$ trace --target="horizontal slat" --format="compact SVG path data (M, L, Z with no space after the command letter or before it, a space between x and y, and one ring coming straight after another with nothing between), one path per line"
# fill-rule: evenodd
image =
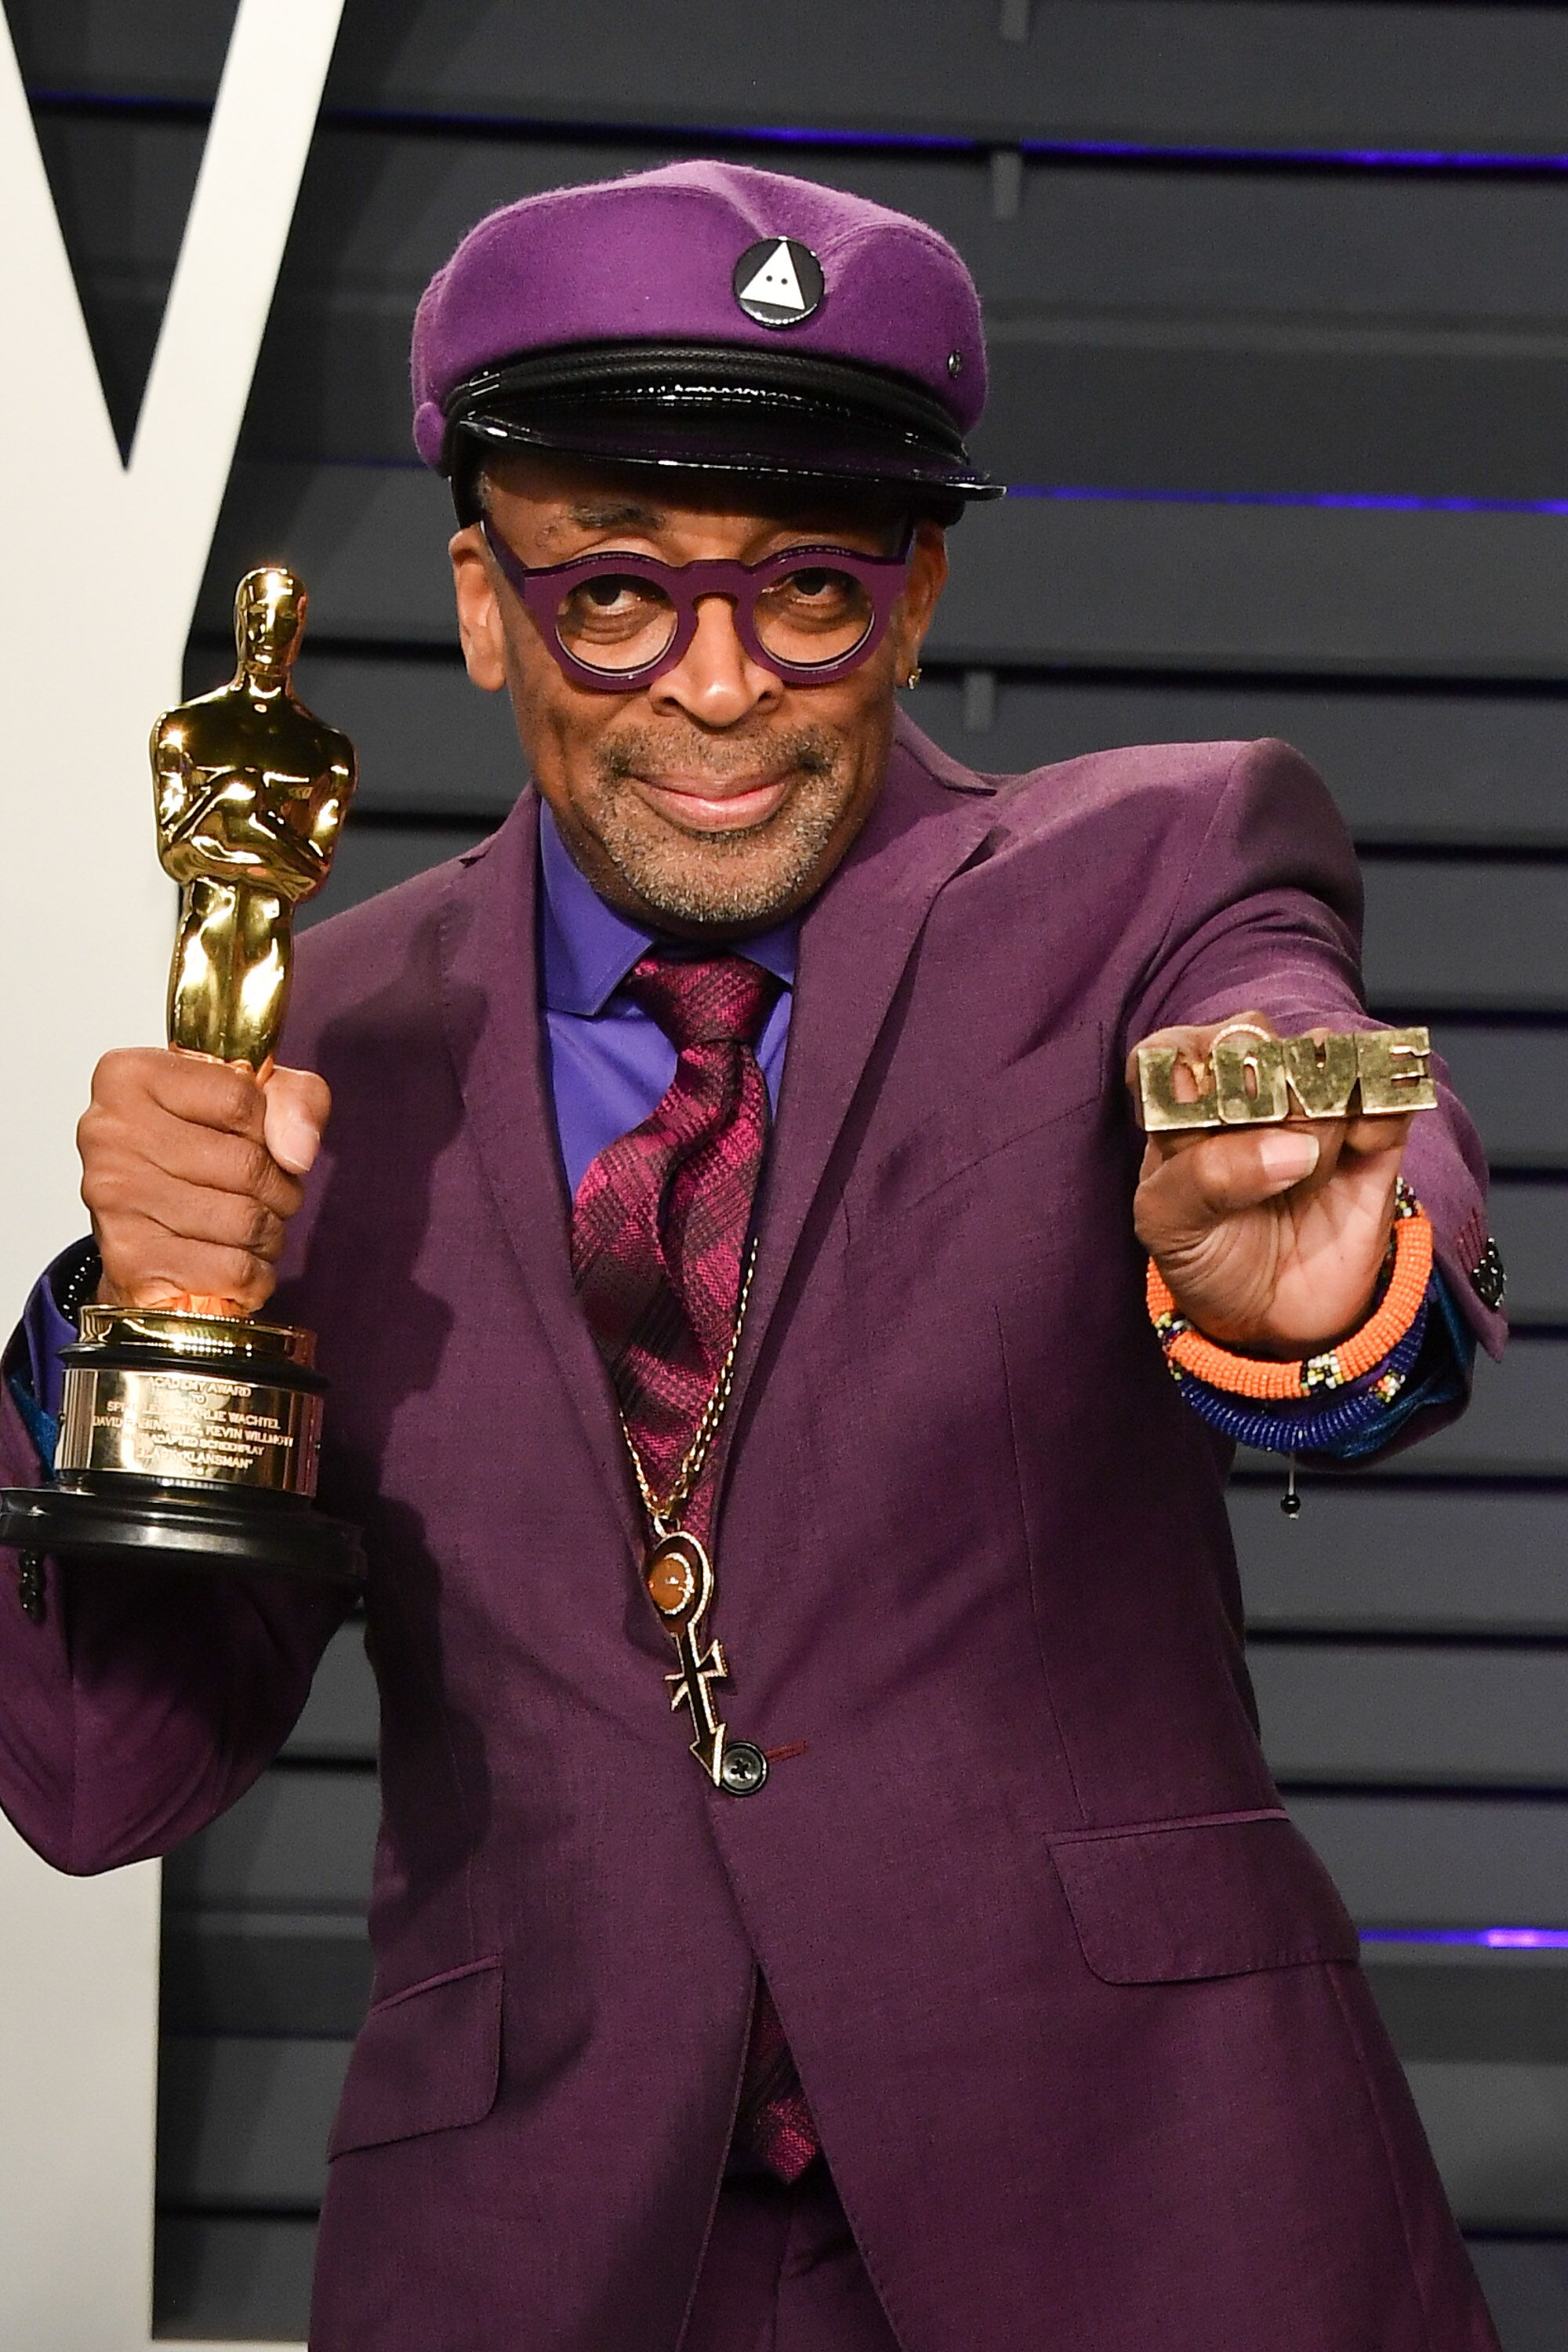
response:
M1505 2352L1559 2352L1568 2338L1568 2241L1501 2238L1489 2241L1477 2237L1470 2240L1470 2252Z
M273 2034L298 2037L344 2037L357 2032L368 2004L373 1968L363 1915L275 1914L229 1910L193 1912L164 1907L161 1966L161 2029L174 2034Z
M1568 2065L1415 2063L1405 2070L1450 2201L1462 2225L1475 2229L1546 2231L1568 2229Z
M932 659L969 665L1259 671L1557 678L1568 672L1568 520L1549 516L1014 498L972 512L953 538L953 572L929 642ZM203 629L219 636L226 630L235 579L255 562L280 556L300 571L313 593L315 635L450 647L454 634L447 544L451 513L443 486L421 467L253 465L236 466L198 613Z
M1516 1797L1369 1796L1291 1794L1289 1810L1331 1872L1351 1911L1362 1925L1392 1927L1522 1926L1568 1927L1568 1874L1563 1864L1568 1846L1568 1803Z
M1309 1487L1300 1517L1289 1520L1279 1513L1280 1480L1269 1489L1233 1486L1228 1497L1250 1623L1256 1630L1568 1636L1568 1493L1421 1490L1380 1481L1325 1481Z
M386 12L355 1L345 14L328 102L541 119L742 126L777 123L995 139L1054 135L1205 145L1552 151L1562 132L1551 99L1568 70L1568 42L1553 11L1521 7L1279 5L1279 0L1042 0L1005 10L1000 0L861 0L848 12L826 0L781 0L752 17L720 0L668 0L649 18L612 0L581 0L542 42L519 42L512 0L467 6L458 20L429 7L389 30ZM50 0L10 0L18 45L33 85L137 95L209 95L220 66L230 12L204 1L90 0L67 10ZM1022 18L1027 38L1003 38L1004 21Z
M1568 1792L1568 1650L1360 1647L1348 1643L1272 1643L1260 1636L1251 1645L1248 1663L1259 1705L1265 1750L1279 1780L1325 1783L1553 1789Z
M348 1623L333 1637L318 1665L307 1704L282 1752L296 1761L348 1759L373 1762L378 1741L378 1705L375 1683L365 1653L363 1630L358 1623Z
M1433 1024L1434 1042L1447 1060L1456 1087L1475 1119L1494 1165L1556 1170L1568 1169L1568 1029L1465 1024L1439 1017Z
M455 624L450 652L420 658L398 650L363 653L315 648L308 636L297 672L300 693L312 708L348 732L359 753L360 779L350 838L368 816L412 814L447 820L503 816L524 782L525 772L510 700L504 694L483 693L471 685L456 652ZM226 642L220 650L204 638L187 655L186 670L191 690L202 690L228 667Z
M1568 866L1380 858L1365 867L1366 921L1364 967L1370 1000L1428 1010L1435 1015L1446 1009L1560 1012L1568 1007Z
M950 661L1187 668L1428 675L1452 671L1503 677L1560 677L1568 667L1568 609L1546 611L1539 601L1568 590L1568 522L1543 516L1014 498L972 513L955 536L953 572L930 639L932 655Z
M29 90L71 89L110 95L211 99L218 82L235 11L232 0L76 0L67 8L55 0L6 0L6 16Z
M317 2205L324 2184L325 2149L351 2047L345 2040L163 2036L160 2048L158 2161L159 2203L184 2209L299 2211Z
M1362 1956L1379 2010L1403 2060L1432 2063L1568 2064L1568 1951L1484 1948L1426 1944L1367 1941Z
M379 1811L379 1792L372 1771L289 1768L268 1772L235 1805L164 1863L165 1904L186 1912L201 1907L343 1914L363 1911L367 1901Z
M314 2219L278 2216L169 2215L160 2216L155 2232L153 2328L158 2339L227 2344L259 2339L303 2345L307 2330L316 2232Z
M1558 1182L1504 1182L1495 1185L1490 1195L1489 1221L1502 1253L1509 1277L1508 1311L1516 1327L1535 1322L1568 1323L1568 1187Z
M821 123L847 128L946 130L983 137L1049 134L1260 142L1551 145L1560 128L1549 95L1568 70L1568 49L1550 13L1522 9L1181 5L1163 0L1033 0L1026 41L1002 39L1003 0L860 0L848 11L823 0L786 0L750 17L718 0L685 0L645 20L610 0L580 0L550 43L519 45L507 0L490 0L456 38L429 12L395 49L372 35L370 12L351 16L334 73L333 94L479 111L511 106L537 119Z
M952 755L982 772L1016 772L1115 745L1280 737L1300 748L1323 774L1358 841L1568 847L1568 801L1561 782L1568 763L1568 700L1556 695L1463 694L1429 687L1408 692L1373 687L1019 677L981 671L967 688L962 675L927 676L909 702L912 717ZM424 690L464 743L479 744L481 698L455 669L431 673ZM380 693L365 666L333 666L322 687L375 723L377 701L403 696L410 671L390 667ZM388 723L382 739L398 765Z

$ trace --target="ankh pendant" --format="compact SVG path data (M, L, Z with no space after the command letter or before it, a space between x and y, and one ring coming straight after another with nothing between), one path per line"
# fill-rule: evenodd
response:
M703 1622L715 1591L714 1570L706 1548L693 1535L676 1529L659 1534L646 1554L643 1580L654 1607L675 1643L679 1669L666 1677L672 1689L671 1711L689 1706L696 1734L690 1749L715 1787L739 1796L754 1792L768 1776L763 1752L749 1741L729 1741L726 1725L717 1712L710 1685L728 1678L728 1667L719 1641L705 1642Z

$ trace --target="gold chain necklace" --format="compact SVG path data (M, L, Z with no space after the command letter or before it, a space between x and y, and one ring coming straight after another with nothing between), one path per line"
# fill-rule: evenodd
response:
M730 1343L693 1436L665 1496L656 1496L623 1412L620 1423L652 1538L643 1563L644 1585L677 1650L678 1670L666 1677L672 1689L671 1710L689 1706L696 1735L690 1748L714 1785L738 1796L755 1792L767 1778L767 1758L752 1742L728 1739L726 1726L716 1713L710 1684L728 1677L728 1665L719 1642L705 1643L704 1620L716 1594L711 1558L701 1541L679 1527L679 1514L696 1486L729 1402L752 1286L757 1252L754 1239L746 1257Z
M618 1415L643 1505L655 1536L662 1538L679 1528L679 1513L695 1487L728 1403L751 1291L757 1247L753 1239L745 1262L733 1327L728 1349L691 1441L667 1496L660 1501L656 1497L624 1413Z

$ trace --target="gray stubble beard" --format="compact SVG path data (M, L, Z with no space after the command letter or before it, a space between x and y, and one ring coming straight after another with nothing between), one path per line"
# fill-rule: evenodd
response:
M675 837L637 796L634 779L644 764L656 774L668 752L639 737L626 737L603 749L595 764L600 795L595 813L596 841L617 874L647 906L682 924L734 927L760 924L797 902L840 824L851 790L843 773L843 747L824 730L804 730L770 746L774 761L783 752L799 779L782 808L762 824L733 833ZM743 868L763 837L780 846L763 872L748 875ZM693 764L720 778L726 771L705 759Z

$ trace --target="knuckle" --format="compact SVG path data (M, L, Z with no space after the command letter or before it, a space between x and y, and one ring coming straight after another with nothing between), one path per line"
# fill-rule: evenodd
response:
M221 1118L221 1123L236 1131L247 1134L259 1131L263 1108L260 1091L242 1066L212 1065L211 1099L215 1114Z
M250 1253L267 1255L275 1234L280 1233L279 1222L271 1211L261 1201L253 1201L245 1204L237 1238L242 1247Z
M110 1049L100 1057L94 1068L90 1091L94 1099L100 1102L122 1098L127 1093L144 1089L146 1050L138 1048Z
M80 1189L84 1203L96 1213L111 1216L127 1206L127 1187L123 1171L114 1166L99 1164L85 1168Z
M249 1297L258 1283L267 1281L267 1270L248 1249L236 1246L219 1249L216 1254L216 1263L224 1294L239 1300Z
M275 1164L263 1143L258 1139L247 1139L235 1158L236 1187L259 1204L270 1189L270 1181Z
M280 1225L295 1214L303 1198L303 1186L300 1181L288 1172L275 1167L262 1198L266 1205Z

